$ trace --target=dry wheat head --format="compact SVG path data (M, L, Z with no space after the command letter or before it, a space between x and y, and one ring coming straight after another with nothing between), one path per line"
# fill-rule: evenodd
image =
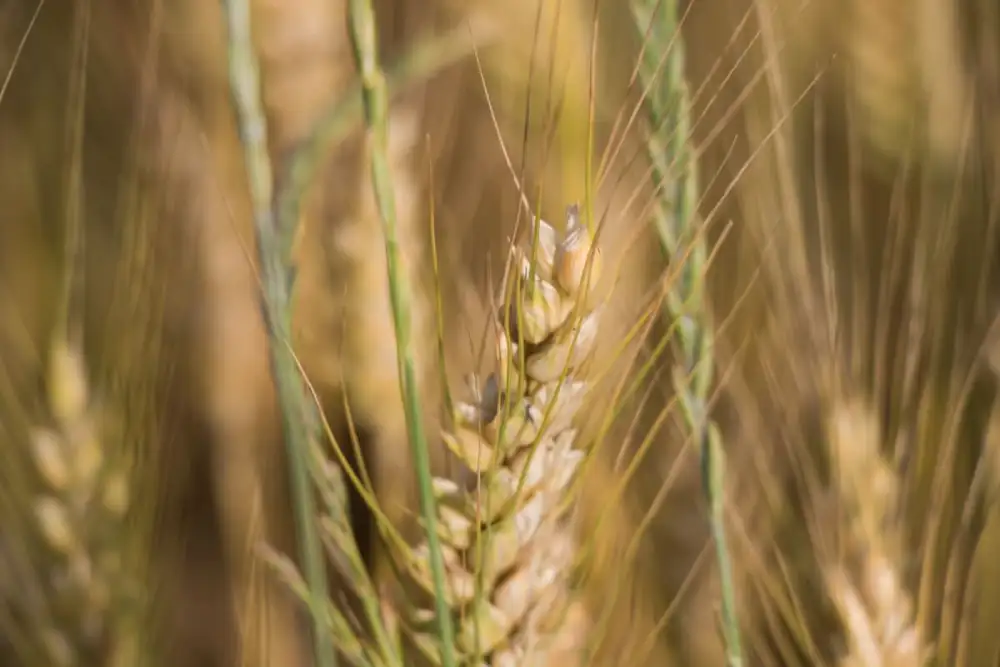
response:
M110 665L127 654L129 637L119 635L128 619L136 620L138 594L136 572L130 569L129 524L123 522L130 508L131 498L129 472L105 439L100 405L90 395L82 354L59 339L51 350L48 388L49 427L35 428L30 435L30 450L42 487L31 503L41 548L35 565L45 588L43 623L38 631L50 662L55 665Z
M860 404L848 402L836 407L830 425L829 441L836 474L838 496L844 511L848 554L825 567L826 582L845 629L846 650L839 663L843 667L918 667L926 662L926 648L914 619L913 602L904 582L900 566L903 556L898 510L900 483L896 472L879 451L878 423L873 413Z
M513 297L499 315L496 332L496 372L475 388L476 401L455 403L452 428L442 435L472 484L445 478L433 480L438 504L438 529L444 544L448 602L459 620L458 651L467 658L478 656L490 665L572 665L572 656L581 650L583 616L573 602L570 579L576 553L571 507L566 501L576 472L585 455L578 447L574 422L589 384L579 373L595 342L600 310L593 307L590 287L600 268L599 257L575 207L570 209L564 237L543 221L534 226L538 241L536 249L513 248ZM427 594L433 594L426 542L410 553L397 553L414 583ZM437 651L425 634L434 613L418 606L411 620L418 644L433 658Z

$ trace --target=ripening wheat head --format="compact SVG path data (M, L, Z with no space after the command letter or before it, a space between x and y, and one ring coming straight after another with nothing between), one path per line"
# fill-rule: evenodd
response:
M137 584L130 569L129 524L124 521L131 504L129 472L105 438L111 436L102 407L92 396L81 352L57 337L49 356L46 424L30 428L28 446L37 482L23 501L34 521L28 536L11 529L4 537L21 540L28 551L8 543L0 556L12 576L22 576L22 584L5 591L10 595L1 601L9 618L24 623L15 651L30 664L75 665L110 665L130 654L131 631L122 630L136 618ZM37 595L28 593L27 581L37 583ZM20 557L29 555L30 565Z
M569 494L576 470L586 455L578 446L574 421L589 385L580 372L595 342L600 312L594 305L590 287L600 268L600 258L576 208L569 209L565 234L561 235L542 220L532 228L538 243L531 248L513 247L512 295L497 317L495 331L496 370L482 384L473 381L474 401L455 403L451 428L441 435L465 473L462 479L435 478L434 487L438 502L438 530L443 543L448 604L458 620L457 650L465 660L494 665L569 665L582 648L584 619L579 603L574 604L571 583L576 547ZM429 596L434 589L428 565L429 549L425 542L410 553L398 554L412 581ZM416 642L433 661L438 652L426 635L434 613L418 604L408 621L416 631Z

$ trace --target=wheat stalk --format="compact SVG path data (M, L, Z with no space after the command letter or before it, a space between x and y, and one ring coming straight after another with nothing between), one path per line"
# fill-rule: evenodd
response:
M380 604L380 597L352 533L347 506L346 490L341 468L329 458L322 447L314 446L311 462L312 476L324 507L318 517L319 531L330 561L350 586L343 591L353 593L360 602L362 614L360 619L342 604L343 600L316 599L292 561L264 545L260 549L261 555L288 589L309 607L315 610L324 624L324 629L334 641L340 656L348 663L360 667L398 667L402 665L402 651L390 617ZM372 637L373 642L364 641L364 637Z
M348 7L348 23L355 59L361 79L371 179L383 234L389 297L393 320L400 391L403 402L407 436L418 484L421 512L428 531L427 560L436 602L436 619L444 667L453 666L453 627L443 598L445 566L435 524L437 508L431 487L431 469L430 456L424 428L415 363L411 347L411 295L405 282L397 232L398 225L389 156L389 110L386 77L379 62L376 18L372 3L367 0L350 0Z
M283 433L288 454L299 553L304 563L312 625L314 657L320 667L336 667L337 660L323 611L319 606L328 589L328 579L316 519L314 492L310 478L310 428L314 423L311 403L306 400L291 344L291 296L294 286L295 269L285 239L294 238L293 229L299 220L280 220L276 214L273 174L267 147L267 126L262 107L259 62L253 47L250 4L244 0L222 0L228 31L228 69L233 104L240 130L254 216L254 229L263 285L262 304L268 335L268 350L282 421Z
M353 665L398 665L400 650L385 615L349 524L342 472L309 437L314 421L323 421L301 392L298 365L289 346L291 296L297 271L291 258L299 227L302 198L315 179L324 157L347 133L363 111L376 140L372 160L379 212L390 225L395 222L390 189L387 183L385 120L377 117L384 112L390 84L396 91L409 81L427 76L464 56L471 47L464 28L422 45L391 69L387 82L374 58L374 18L369 7L350 5L351 29L363 74L361 83L334 103L324 114L292 157L290 168L282 176L283 187L275 198L271 165L267 153L267 127L261 107L258 60L252 46L249 6L238 0L226 0L224 5L229 31L229 72L234 104L243 141L250 188L254 206L255 228L264 289L263 304L268 327L269 347L288 449L304 576L289 559L263 546L258 550L281 581L310 609L313 618L314 656L323 666L336 664L333 642L340 656ZM342 600L328 600L322 546L362 604L363 621L343 609ZM406 316L400 333L398 312L406 297L400 295L392 233L386 254L400 356L407 356ZM406 387L408 422L412 419L413 392ZM324 504L316 513L312 492L317 490ZM374 637L374 647L359 638L364 634Z
M678 363L673 373L672 382L685 424L701 451L703 489L709 505L709 518L721 583L722 630L729 667L741 667L743 658L731 563L725 527L724 485L725 457L720 434L709 413L709 401L714 369L712 350L714 333L706 300L704 279L708 264L708 247L699 225L697 167L691 145L691 102L685 75L685 50L676 0L633 0L631 10L636 24L645 38L638 74L645 87L644 100L649 122L647 148L658 199L653 218L667 262L681 265L678 278L670 284L665 300L664 315L677 330L674 346Z
M473 401L454 403L450 428L441 435L466 474L466 483L439 476L432 482L437 502L436 523L445 565L444 601L458 624L455 648L465 664L516 665L572 664L572 656L582 650L584 616L572 600L570 575L577 550L568 499L577 468L587 453L578 447L574 421L590 384L579 374L595 343L600 310L594 307L591 287L600 269L600 258L576 207L570 207L564 236L542 220L532 227L538 245L533 249L512 247L514 271L509 286L513 294L494 322L496 370L481 383L472 377ZM394 549L398 564L425 597L435 594L428 561L429 545L425 542L411 551ZM417 644L434 663L441 659L427 629L433 613L417 601L407 619Z
M859 576L852 577L850 568L841 561L826 568L825 577L846 631L847 651L838 664L842 667L915 667L926 663L926 648L914 623L912 599L904 584L898 566L903 556L901 536L896 525L895 511L900 492L898 474L879 452L878 424L874 414L855 403L845 403L836 410L830 425L830 446L838 483L839 499L845 511L849 554L857 558Z

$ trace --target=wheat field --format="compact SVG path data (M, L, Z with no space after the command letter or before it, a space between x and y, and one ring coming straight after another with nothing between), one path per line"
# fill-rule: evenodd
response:
M999 172L1000 9L985 0L464 0L6 0L0 10L0 665L14 667L410 667L706 666L977 667L1000 665L1000 512Z

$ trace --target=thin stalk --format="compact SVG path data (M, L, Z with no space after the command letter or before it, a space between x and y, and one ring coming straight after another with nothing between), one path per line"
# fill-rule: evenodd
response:
M444 564L436 523L437 510L433 492L430 460L416 383L414 365L409 343L410 334L409 295L404 288L398 247L396 210L388 154L388 95L385 75L378 62L375 13L369 0L351 0L348 5L349 26L355 57L362 81L372 182L384 233L390 299L394 323L401 392L403 398L408 436L419 488L420 504L427 535L431 570L435 592L435 605L443 667L455 667L454 630L445 592Z
M302 198L316 178L326 156L354 130L361 121L364 111L363 87L359 84L353 85L326 110L293 155L287 172L279 179L283 186L278 197L279 224L282 247L286 253L291 251L299 218ZM474 37L470 37L468 24L416 44L414 49L388 66L386 74L390 97L466 58L477 48L481 48L494 39L496 30L488 26L476 30Z
M662 194L655 217L662 248L669 262L683 262L678 279L672 282L665 300L665 315L676 325L678 367L674 374L674 386L685 420L701 450L703 480L722 591L722 630L729 667L742 667L743 661L735 598L731 560L727 545L724 517L724 453L719 432L709 414L708 403L714 370L712 360L713 335L710 315L705 303L704 280L708 254L703 234L699 234L697 167L688 143L691 104L684 69L684 43L681 37L676 0L632 0L632 12L640 33L648 35L638 73L649 93L644 101L652 130L646 144L653 166L654 183ZM672 43L665 64L665 71L660 71L661 51Z
M310 596L315 658L319 667L336 667L337 659L320 603L328 595L327 574L316 522L317 515L309 471L309 410L295 358L290 345L292 272L290 258L285 256L278 233L274 208L272 169L267 149L267 128L260 97L259 64L253 48L249 0L222 0L229 32L228 46L230 87L241 136L253 207L254 223L262 284L262 308L267 329L269 355L282 419L283 433L288 453L299 550Z

